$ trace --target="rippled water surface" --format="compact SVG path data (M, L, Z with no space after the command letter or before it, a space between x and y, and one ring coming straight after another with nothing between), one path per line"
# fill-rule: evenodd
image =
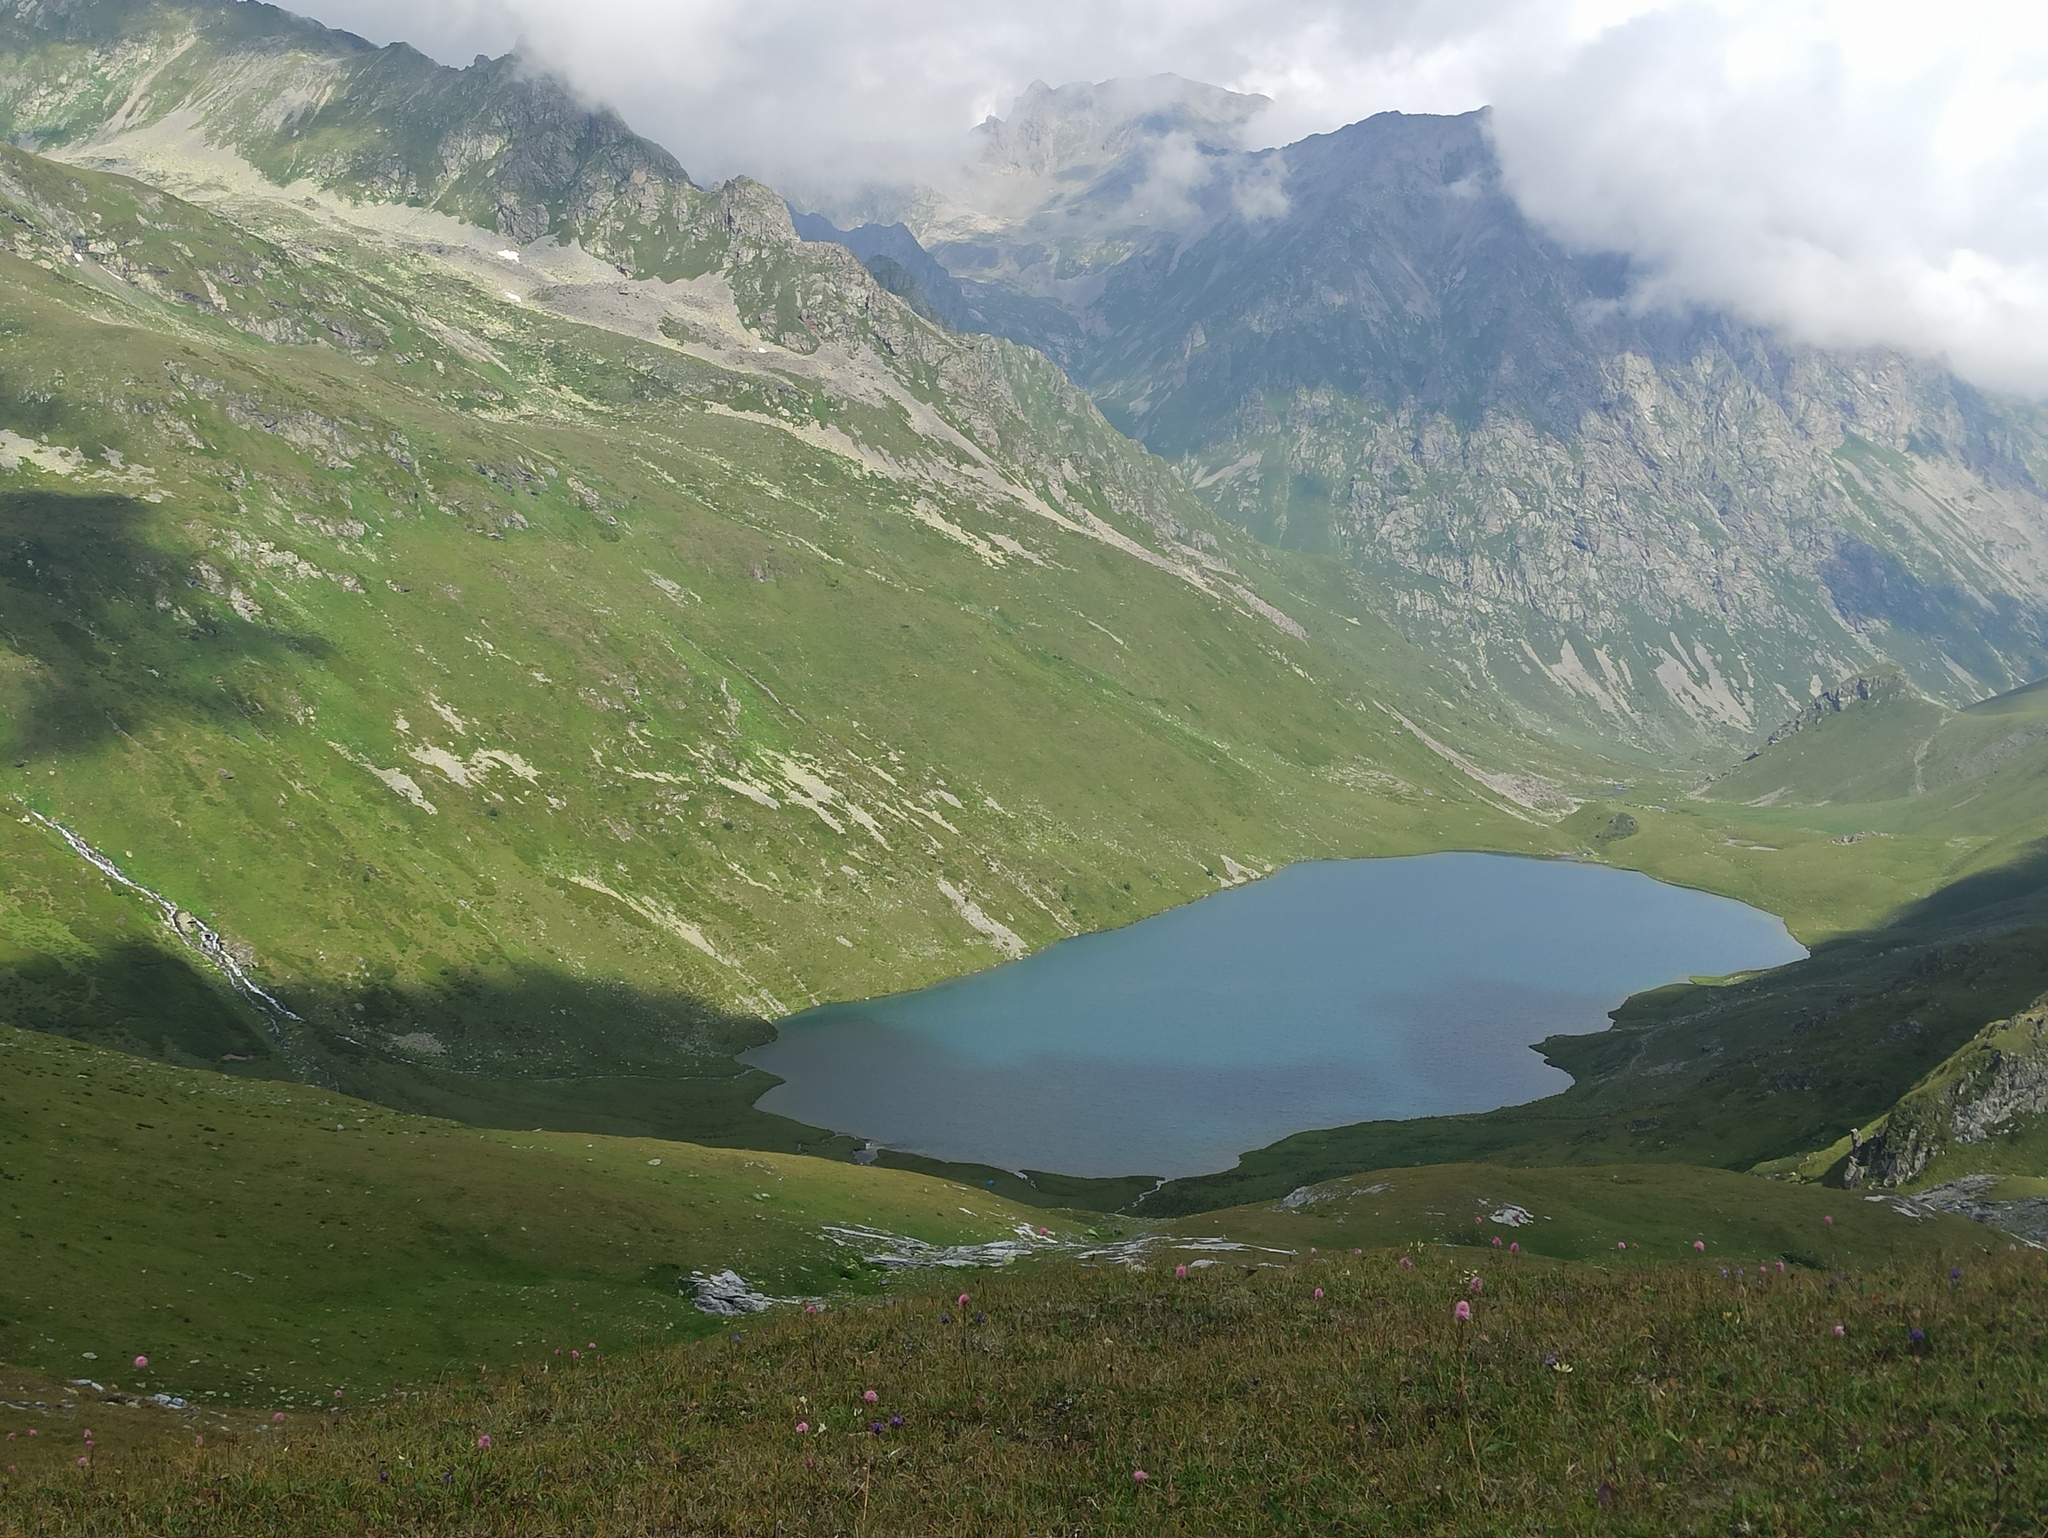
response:
M1081 1175L1201 1173L1231 1166L1237 1154L1300 1130L1366 1120L1485 1110L1553 1094L1571 1082L1529 1045L1552 1033L1597 1031L1627 995L1671 981L1781 964L1805 955L1778 918L1736 902L1600 866L1455 852L1409 858L1306 863L1116 931L1068 940L1024 960L904 995L811 1010L782 1022L778 1040L745 1057L786 1080L760 1100L761 1108L934 1157Z

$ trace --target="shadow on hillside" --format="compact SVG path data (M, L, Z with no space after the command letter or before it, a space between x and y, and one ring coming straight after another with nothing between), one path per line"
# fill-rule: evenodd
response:
M581 978L551 967L519 964L488 972L452 971L432 983L373 983L364 987L299 982L280 988L280 996L304 1020L291 1034L335 1087L395 1107L487 1126L576 1130L770 1149L849 1154L857 1142L754 1109L753 1102L779 1080L736 1061L736 1054L773 1038L773 1026L759 1017L732 1013L692 996Z
M0 966L0 1021L190 1068L313 1084L400 1110L492 1128L584 1132L851 1159L863 1140L760 1111L754 1104L778 1079L734 1060L736 1053L773 1037L771 1024L698 1001L530 966L493 976L462 972L432 986L275 984L278 997L300 1020L270 1017L238 997L198 957L161 945L124 940L97 946L90 957L31 955ZM884 1152L882 1163L989 1190L1030 1205L1110 1210L1152 1188L1153 1177L1101 1180L1015 1172Z
M1242 1156L1233 1170L1171 1182L1143 1202L1143 1213L1168 1216L1273 1199L1303 1185L1368 1170L1473 1161L1530 1166L1674 1162L1738 1169L1825 1147L1874 1119L1986 1024L2024 1008L2048 991L2048 839L2001 866L1972 874L1905 908L1885 925L1820 944L1809 958L1725 987L1678 985L1635 996L1616 1010L1611 1031L1543 1040L1536 1050L1574 1076L1571 1088L1543 1100L1474 1115L1363 1123L1302 1133Z
M308 1082L400 1109L486 1126L596 1132L849 1157L859 1141L758 1111L752 1103L778 1080L735 1061L734 1054L772 1037L773 1027L759 1018L735 1015L690 997L583 980L546 968L455 974L432 986L274 984L277 995L298 1020L270 1015L235 995L206 962L174 945L108 937L85 954L50 955L16 948L0 970L0 1021L184 1066Z
M2004 865L1970 874L1905 907L1886 925L1862 938L1882 941L1892 936L1962 927L1985 928L2014 923L2048 923L2048 838L2043 838Z
M240 677L246 663L293 663L326 655L327 643L319 637L286 633L236 612L232 595L235 575L219 555L197 560L153 545L145 530L163 515L134 497L37 489L0 493L0 644L33 663L26 702L0 713L0 749L21 760L80 751L115 733L132 733L148 721L169 716L227 726L264 718L266 707Z
M272 1071L273 1042L265 1025L189 958L148 943L131 941L111 945L86 960L31 954L0 970L0 1022L67 1037L115 1050L189 1066L231 1067L246 1062L256 1071Z

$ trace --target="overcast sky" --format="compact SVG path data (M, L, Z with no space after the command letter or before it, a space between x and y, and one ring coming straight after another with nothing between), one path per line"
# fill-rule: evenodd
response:
M1568 242L1637 255L1659 296L1726 307L1824 344L1890 343L1942 354L1979 383L2048 395L2048 5L1995 0L1007 0L307 0L312 14L381 43L402 38L453 64L520 45L671 149L701 181L745 171L788 190L935 177L962 155L966 130L1028 85L1170 72L1274 98L1252 127L1249 147L1283 143L1381 111L1454 112L1492 104L1503 165L1523 208Z

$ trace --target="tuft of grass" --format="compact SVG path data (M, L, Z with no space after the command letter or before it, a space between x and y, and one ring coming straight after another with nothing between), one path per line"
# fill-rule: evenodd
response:
M1620 1272L1554 1262L1486 1263L1475 1293L1470 1257L1425 1249L1406 1258L1387 1250L1277 1266L1216 1265L1189 1274L1042 1267L975 1281L963 1308L950 1281L882 1302L755 1322L682 1347L462 1378L364 1412L294 1416L281 1427L74 1463L71 1447L21 1466L0 1495L0 1531L114 1534L597 1533L970 1534L1007 1533L1952 1533L2015 1530L2048 1504L2043 1258L2002 1251L1855 1275L1674 1265Z

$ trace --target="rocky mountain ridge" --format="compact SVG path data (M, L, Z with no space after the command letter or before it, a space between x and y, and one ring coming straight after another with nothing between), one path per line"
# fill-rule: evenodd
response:
M1387 114L1270 152L1206 148L1171 219L1146 219L1127 174L1084 179L1009 226L968 240L909 219L963 286L978 323L1056 355L1116 424L1174 462L1209 505L1267 541L1342 555L1368 578L1378 612L1408 635L1457 659L1475 688L1505 695L1528 725L1586 743L1621 741L1646 754L1714 757L1747 745L1837 681L1892 663L1929 695L1958 706L2048 671L2048 428L2036 407L1979 393L1932 362L1878 349L1846 354L1789 344L1730 316L1639 309L1625 259L1564 250L1524 219L1502 181L1482 113L1440 119ZM1078 228L1082 216L1115 240L1049 242L1044 220Z

